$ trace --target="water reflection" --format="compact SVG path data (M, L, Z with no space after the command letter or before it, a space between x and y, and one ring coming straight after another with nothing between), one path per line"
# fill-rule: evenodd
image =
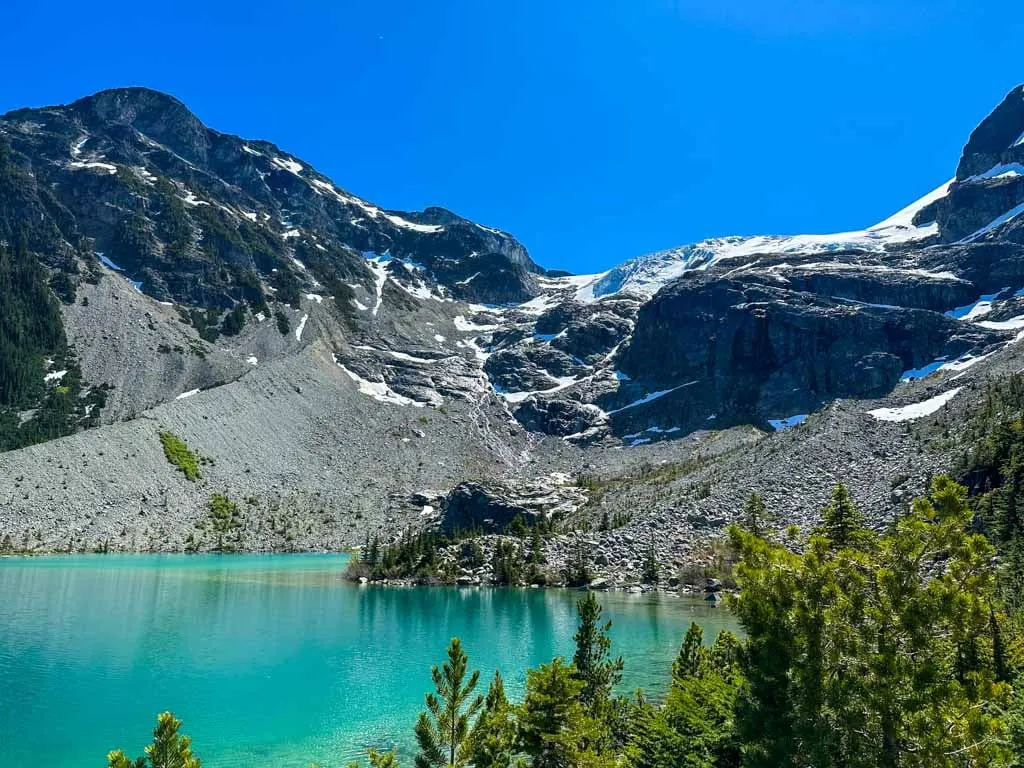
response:
M140 750L157 712L170 708L183 718L206 764L214 768L305 768L313 759L328 768L340 766L367 746L409 745L414 718L430 685L429 665L441 662L449 638L459 635L484 680L501 667L512 696L522 692L526 667L572 651L577 592L528 590L374 588L353 586L341 580L345 556L95 557L0 560L0 736L12 766L44 764L53 768L80 768L99 764L110 747ZM614 649L627 659L623 689L659 689L691 619L703 622L708 639L733 620L724 610L670 597L611 593L600 596L613 625Z

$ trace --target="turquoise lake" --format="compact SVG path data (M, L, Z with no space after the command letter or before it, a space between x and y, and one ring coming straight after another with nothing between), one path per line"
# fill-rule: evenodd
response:
M97 555L35 558L0 558L0 740L8 768L103 768L107 751L120 747L134 757L146 742L158 712L169 709L182 719L206 768L307 768L314 760L326 768L338 768L370 747L397 747L408 756L413 725L430 685L430 665L441 662L450 637L459 636L485 682L500 667L512 696L522 694L526 668L557 655L571 656L578 591L362 587L342 581L346 555L136 556ZM737 628L726 609L667 595L601 594L606 616L613 621L614 650L627 658L623 688L660 692L689 622L700 621L709 640L720 628Z

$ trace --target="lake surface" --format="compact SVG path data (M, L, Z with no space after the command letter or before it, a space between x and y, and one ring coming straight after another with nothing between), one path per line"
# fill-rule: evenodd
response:
M411 748L412 727L430 684L430 664L440 664L451 636L461 636L473 668L481 669L484 683L500 667L512 696L522 694L526 668L557 655L571 656L578 591L362 587L342 581L346 555L136 556L96 555L35 558L0 558L0 738L7 768L103 768L107 751L122 747L134 757L146 742L158 712L170 709L180 718L206 768L306 768L314 760L326 768L342 766L369 746ZM609 593L599 596L613 625L614 650L627 658L623 688L658 692L666 683L672 661L691 620L703 623L708 640L721 628L737 628L728 611L674 596Z

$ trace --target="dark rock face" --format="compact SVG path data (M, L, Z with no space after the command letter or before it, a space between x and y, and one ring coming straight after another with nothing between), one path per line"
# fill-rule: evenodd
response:
M480 530L493 533L505 531L515 518L521 517L528 526L543 518L555 518L578 509L586 500L585 493L576 486L560 484L551 478L537 478L530 481L482 484L471 482L461 483L451 490L441 503L441 529L449 534L458 531Z
M590 429L601 426L604 422L600 409L591 405L572 400L531 398L520 405L514 412L515 417L526 429L531 431L564 436L581 434Z
M532 391L550 389L558 385L554 377L574 376L582 371L582 367L569 355L548 345L531 345L526 347L518 346L496 352L489 357L484 366L485 372L497 387L514 392Z
M505 488L488 487L475 483L462 483L451 491L445 499L442 506L442 530L447 534L462 531L479 530L490 533L503 532L516 516L522 517L525 523L534 523L538 513L509 499L510 492Z
M633 328L632 321L608 312L597 312L582 320L572 322L550 343L555 347L575 357L589 361L595 357L609 353Z
M944 239L948 242L954 242L973 235L1009 211L1024 203L1024 176L1010 176L955 182L947 196L935 203L935 215Z
M965 324L935 312L893 307L853 306L814 295L697 274L665 289L641 310L631 342L620 358L620 366L636 380L633 385L650 391L673 390L644 409L644 419L657 413L663 426L681 426L685 431L704 425L712 414L717 426L746 422L763 423L766 419L810 412L836 397L867 398L881 396L897 383L900 373L946 355L950 360L969 350L978 351L1003 340L1006 334ZM623 412L615 426L633 427L639 414ZM622 394L604 407L621 404Z
M1011 91L997 107L975 128L964 148L956 173L956 180L961 181L975 175L983 173L994 166L1003 163L1024 162L1024 142L1019 142L1024 135L1024 85L1019 85Z

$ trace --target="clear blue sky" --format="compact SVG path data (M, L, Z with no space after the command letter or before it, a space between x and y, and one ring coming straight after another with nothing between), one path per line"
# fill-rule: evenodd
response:
M541 264L580 272L600 270L634 255L715 235L830 231L861 227L880 219L951 177L968 132L1023 76L1024 14L1013 0L557 0L353 0L109 2L8 3L0 32L0 110L66 102L108 86L143 85L174 93L215 129L273 141L332 177L342 187L387 207L414 210L433 203L516 234Z

